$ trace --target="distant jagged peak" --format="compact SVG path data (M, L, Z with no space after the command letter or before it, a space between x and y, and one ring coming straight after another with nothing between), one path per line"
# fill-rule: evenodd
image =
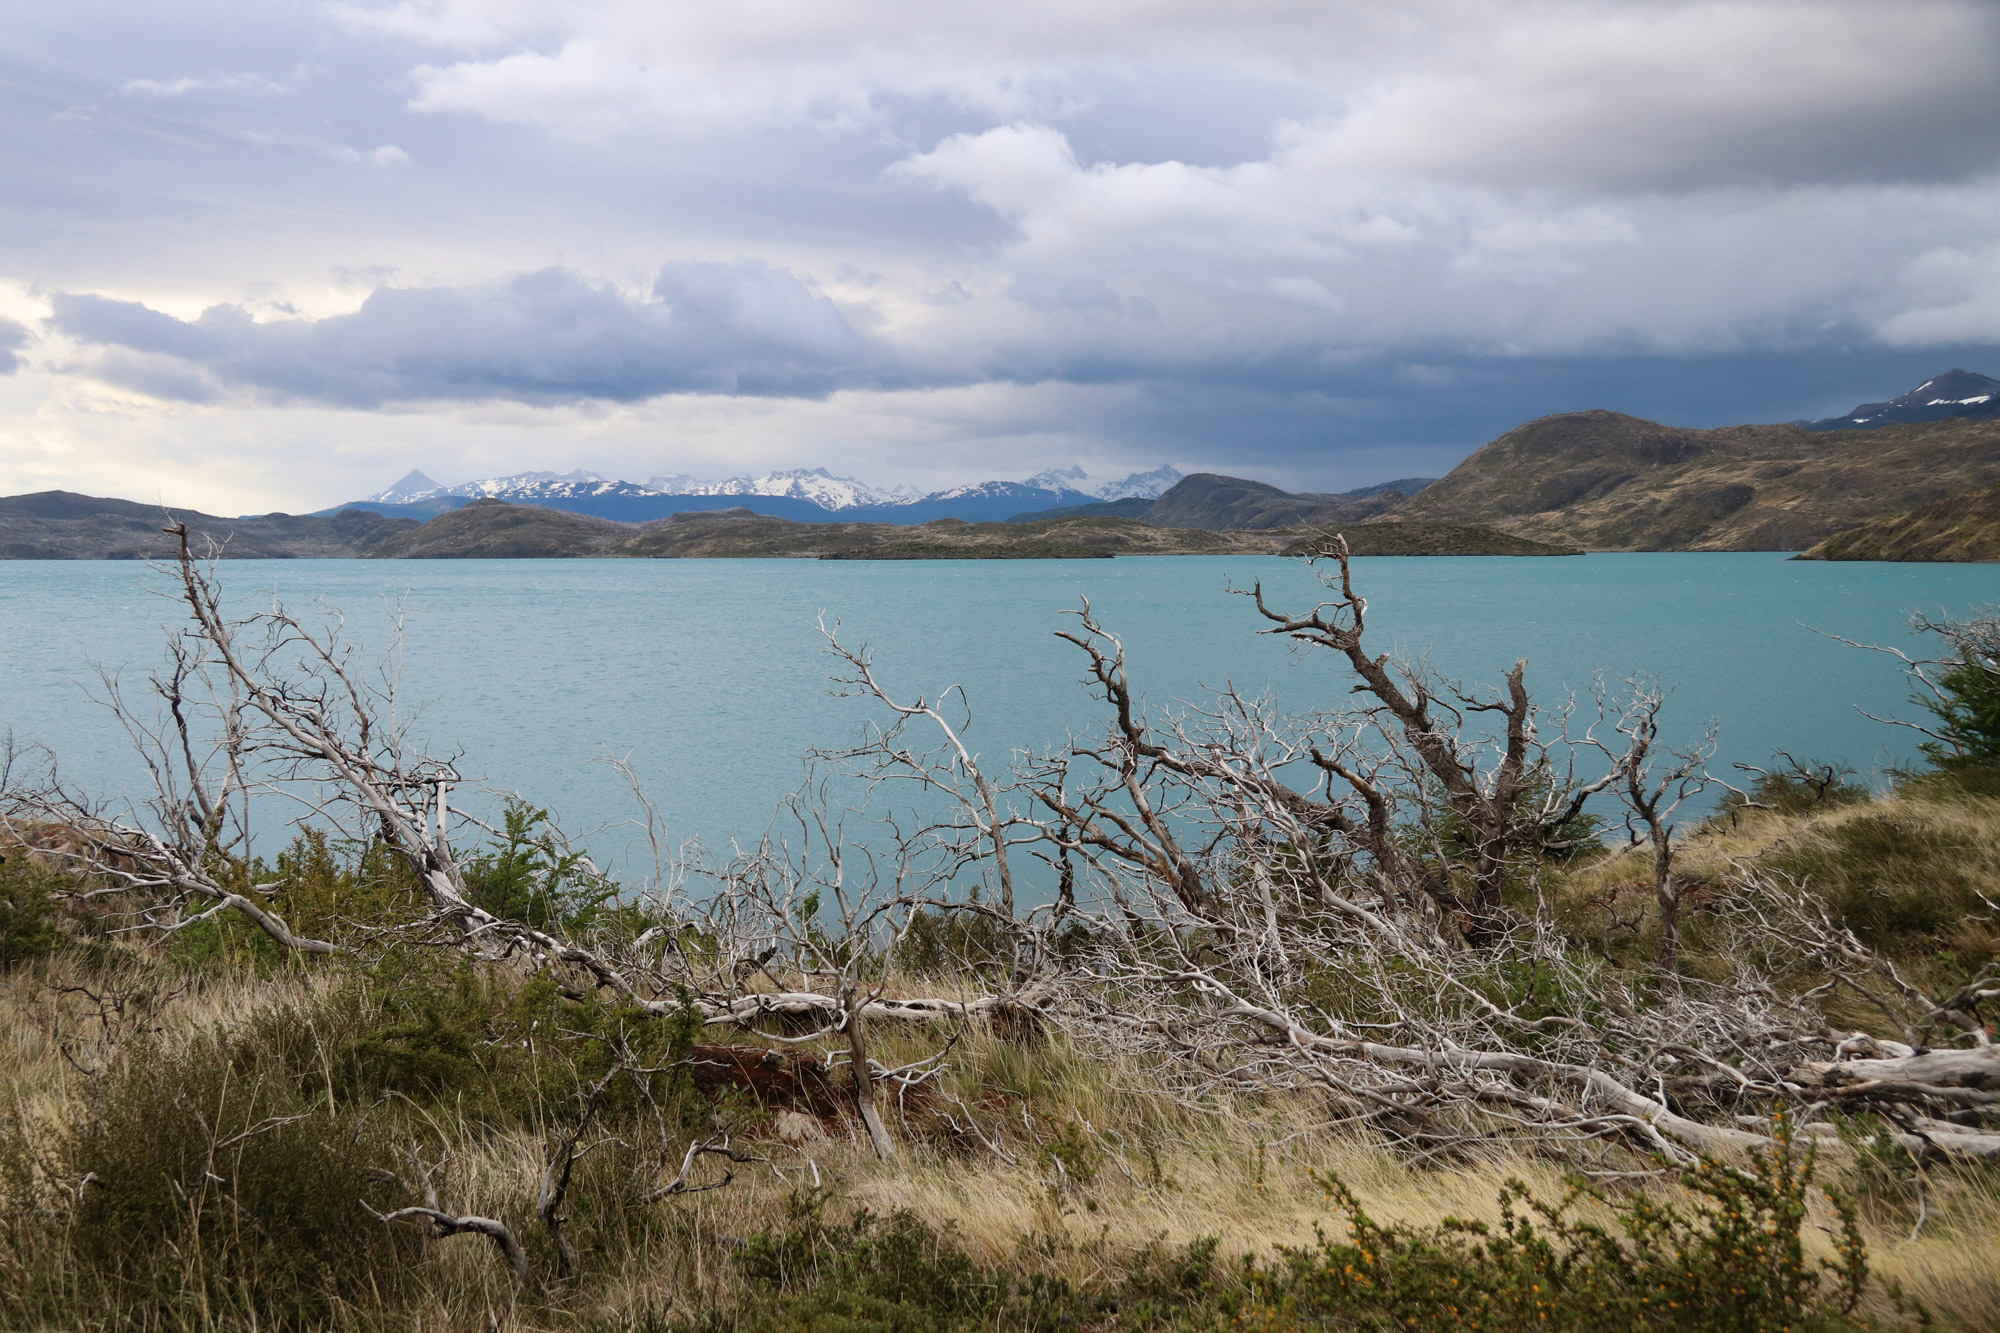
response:
M687 474L658 475L647 480L646 486L657 493L687 495L748 495L795 498L810 501L828 509L842 509L865 505L893 504L916 496L914 489L906 486L878 488L850 477L837 476L824 467L773 470L758 476L739 476L716 480L700 479Z
M402 503L437 493L442 489L439 483L429 477L420 470L414 468L386 489L364 498L367 502L386 503Z
M612 480L582 468L568 472L528 471L445 486L415 469L392 486L365 499L364 503L407 504L430 500L495 498L531 502L609 495L648 496L752 496L797 499L830 511L903 506L928 500L1021 494L1032 504L1039 493L1053 493L1066 503L1078 498L1109 500L1158 497L1182 478L1180 472L1168 465L1115 477L1097 476L1080 465L1046 471L1022 482L986 481L925 493L908 484L880 486L836 474L822 466L779 469L752 476L705 479L682 473L653 475L643 483Z
M1890 425L1933 421L1956 417L1983 419L2000 418L2000 380L1961 369L1954 369L1926 380L1908 393L1887 401L1861 404L1844 417L1794 422L1808 430L1822 431L1875 428Z
M1095 474L1078 463L1066 468L1044 470L1026 479L1021 485L1059 492L1073 491L1105 501L1129 498L1156 498L1181 479L1183 475L1170 465L1163 465L1148 471L1133 471L1117 478Z

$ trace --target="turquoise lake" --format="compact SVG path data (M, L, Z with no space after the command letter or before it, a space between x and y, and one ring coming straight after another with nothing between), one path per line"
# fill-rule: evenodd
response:
M963 685L976 711L970 737L991 764L1016 747L1045 747L1097 721L1076 651L1052 637L1084 595L1127 644L1135 680L1158 707L1228 681L1297 707L1340 702L1347 685L1336 663L1263 636L1253 606L1226 590L1262 579L1275 603L1302 608L1318 600L1316 579L1301 562L1259 557L1165 557L1088 561L833 562L776 560L398 562L246 561L223 565L223 584L242 610L275 594L296 610L317 602L344 612L350 636L375 649L388 644L391 609L405 608L404 698L428 701L417 731L435 750L461 752L463 772L552 808L574 830L602 829L637 813L621 780L594 757L629 754L676 841L698 835L712 851L762 831L776 802L798 783L806 750L850 743L872 713L862 702L832 696L817 616L841 620L843 639L872 648L882 680L904 695ZM1734 759L1761 764L1778 748L1876 773L1915 754L1914 733L1868 721L1855 709L1909 718L1908 691L1889 659L1837 643L1826 634L1924 651L1905 624L1911 610L1953 615L2000 600L2000 566L1801 563L1763 553L1599 555L1559 559L1375 558L1355 562L1375 649L1426 655L1445 674L1489 684L1518 656L1529 659L1528 686L1544 702L1641 670L1673 688L1666 718L1674 740L1694 740L1713 717L1721 722L1720 772ZM90 662L119 671L133 688L161 661L162 626L178 619L166 575L129 562L0 562L0 730L53 747L69 775L103 794L142 796L122 731L86 694ZM633 853L633 833L612 828L590 838L612 860Z

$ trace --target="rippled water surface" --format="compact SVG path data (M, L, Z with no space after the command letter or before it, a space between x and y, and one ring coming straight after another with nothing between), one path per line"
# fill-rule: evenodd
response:
M1075 651L1052 637L1082 596L1127 641L1135 678L1161 706L1228 680L1299 706L1337 700L1346 686L1331 660L1300 656L1266 636L1249 602L1225 591L1262 578L1275 602L1304 607L1318 587L1301 562L1248 556L1097 561L889 562L744 561L232 562L222 569L226 589L245 608L276 595L297 609L316 601L341 610L355 639L383 648L395 605L405 610L404 692L428 702L419 729L436 747L464 752L463 769L556 809L576 828L607 824L633 813L621 780L593 758L629 754L677 838L698 834L712 847L762 830L776 801L797 783L805 750L851 741L869 713L859 702L831 696L817 617L840 620L843 638L872 647L884 682L909 693L962 684L977 710L971 738L989 755L1052 743L1095 719ZM1650 554L1551 559L1377 558L1355 563L1376 647L1428 654L1443 671L1490 683L1518 656L1529 659L1529 687L1544 698L1588 688L1595 675L1650 671L1674 688L1669 721L1681 740L1720 719L1724 760L1763 761L1777 747L1875 770L1913 755L1913 736L1855 713L1911 715L1892 663L1814 632L1913 648L1908 612L1955 613L2000 599L2000 566L1793 563L1770 554ZM72 775L103 791L137 790L122 732L85 694L93 662L140 683L161 659L162 628L177 618L164 575L129 563L0 562L0 729L53 746ZM616 854L626 835L606 834L596 844Z

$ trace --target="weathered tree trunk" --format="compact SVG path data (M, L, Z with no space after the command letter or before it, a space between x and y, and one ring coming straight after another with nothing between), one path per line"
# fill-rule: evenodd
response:
M873 1149L880 1160L893 1161L898 1157L895 1146L879 1113L876 1084L867 1055L861 1007L856 996L847 997L847 1018L845 1029L848 1041L856 1109L869 1135Z

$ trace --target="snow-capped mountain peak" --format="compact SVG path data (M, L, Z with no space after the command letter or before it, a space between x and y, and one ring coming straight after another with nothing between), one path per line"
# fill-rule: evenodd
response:
M683 473L650 477L645 486L662 494L701 495L748 495L797 498L834 510L866 505L892 504L916 494L911 487L876 488L852 478L836 476L824 468L800 468L773 471L756 477L734 477L721 480L701 480Z
M431 509L452 507L452 502L488 498L561 507L566 502L585 502L599 509L610 503L622 513L673 497L758 497L804 506L807 514L868 510L890 521L922 521L884 515L928 512L932 502L968 501L1003 518L1012 512L1095 499L1154 498L1182 478L1170 465L1114 478L1094 476L1081 466L1047 470L1022 482L990 481L962 485L926 494L905 483L881 488L816 467L775 470L758 476L705 480L682 474L655 475L642 484L608 479L592 471L530 471L445 486L414 469L389 488L368 497L362 503L410 505Z
M413 468L399 480L383 490L365 498L368 502L385 503L402 503L437 493L442 489L440 485L421 471Z
M1078 464L1066 468L1046 470L1027 479L1024 485L1055 491L1073 491L1105 501L1134 497L1156 498L1183 477L1170 464L1145 472L1134 472L1115 478L1094 475Z

